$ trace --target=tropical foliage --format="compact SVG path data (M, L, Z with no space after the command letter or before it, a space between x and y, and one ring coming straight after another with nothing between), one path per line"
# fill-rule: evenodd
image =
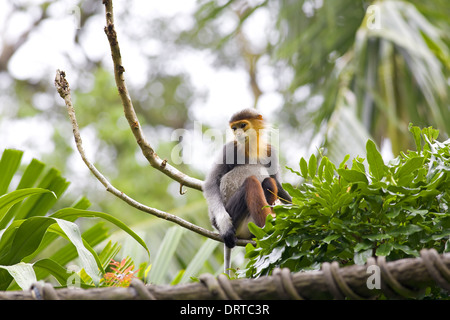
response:
M419 256L419 251L423 248L434 248L440 252L449 252L450 220L449 206L450 202L450 140L442 142L437 140L438 131L431 128L420 129L411 125L410 129L418 150L400 154L401 155L385 164L373 141L368 140L366 146L366 159L355 157L350 168L346 166L347 156L337 167L324 156L317 159L313 154L309 160L301 159L298 171L292 170L306 181L298 187L284 185L293 197L292 205L276 207L276 218L268 217L265 227L261 229L252 223L251 228L256 237L256 248L249 244L246 249L249 262L242 274L251 277L269 274L275 267L287 267L294 271L318 269L324 261L339 261L341 265L364 264L369 256L384 256L389 260Z
M118 246L109 244L98 254L93 250L94 246L108 238L108 231L103 222L96 223L83 233L74 221L80 218L100 218L113 224L130 235L150 254L144 241L129 228L119 220L105 213L86 210L90 205L89 201L85 198L79 200L73 206L52 211L69 184L56 169L51 168L44 174L45 164L34 159L26 166L15 190L10 192L6 193L21 162L23 152L16 150L8 149L3 152L0 162L0 182L2 194L0 198L0 222L1 226L0 251L0 290L5 290L10 287L15 288L13 281L23 289L27 289L32 283L52 275L56 280L59 286L67 286L73 277L72 270L64 266L77 258L79 286L99 285L101 276L105 273L104 269L118 252ZM50 253L44 251L57 242L60 244L58 250L53 249ZM68 245L58 241L62 238L68 240Z
M401 152L415 147L415 140L408 130L408 123L439 129L443 141L449 133L450 28L448 22L449 0L422 1L418 0L353 1L349 0L220 1L200 0L186 22L180 16L152 18L139 12L139 0L124 6L118 1L115 7L129 89L143 128L160 156L168 158L174 142L169 140L173 129L190 126L193 121L206 121L196 108L206 103L207 88L196 86L195 78L173 62L185 53L212 56L212 68L225 68L246 73L254 100L249 104L261 109L264 94L277 94L273 121L281 130L282 163L295 161L306 152L298 176L285 169L284 176L291 181L308 179L304 189L290 189L295 200L316 191L324 197L331 191L347 195L337 182L349 183L352 193L367 197L366 205L376 206L369 196L374 189L392 192L382 182L402 166L416 166L423 159L413 178L406 174L399 183L404 187L423 178L424 165L434 159L422 146L417 148L417 157ZM80 259L77 250L93 256L100 271L111 272L111 259L126 261L124 271L134 265L135 275L155 283L185 282L203 272L220 273L222 260L221 245L148 216L109 196L89 174L88 170L78 170L70 127L51 80L59 62L71 68L70 77L81 133L88 145L87 154L110 181L139 201L175 214L203 227L209 227L206 205L201 193L189 190L185 195L179 195L179 185L154 170L144 162L125 122L111 71L109 54L93 44L90 35L102 33L104 14L100 1L71 1L79 10L79 25L71 39L69 30L65 39L73 45L59 45L63 58L33 64L47 66L19 77L14 67L21 64L21 51L46 31L45 26L61 18L56 14L65 4L61 1L31 2L13 6L1 26L12 30L17 17L30 17L15 33L2 37L0 103L0 134L10 128L1 138L14 136L32 121L40 124L27 147L49 166L56 167L44 173L45 164L33 159L28 166L20 167L11 150L6 152L4 166L0 171L0 194L7 205L0 210L0 234L6 251L0 251L3 284L9 288L18 288L11 275L17 267L41 280L51 273L60 286L67 280L63 274L74 259ZM362 241L357 255L344 250L341 262L362 259L372 250L389 251L389 256L407 254L393 245L403 246L405 239L393 235L389 238ZM398 162L385 163L381 181L375 181L371 171L363 172L361 155L365 154L369 138L383 151L390 150ZM39 248L13 256L8 249L22 224L31 228L41 227ZM428 224L428 216L417 210L409 214L405 221L421 223L423 230L412 233L410 238L420 234L439 235L439 230ZM88 257L79 275L84 285L92 284L93 260ZM144 241L152 255L151 268L143 245L124 232L120 220ZM262 16L269 16L267 29L250 32L246 29ZM179 168L190 175L203 178L202 168L182 164ZM79 244L79 237L63 231L75 220L83 242ZM89 194L97 217L83 217L90 205L83 194ZM39 150L42 142L35 135L49 130L49 141ZM130 62L136 56L141 71L135 78ZM397 222L407 213L390 211L390 219ZM367 183L350 181L361 174L366 174ZM330 251L341 240L328 238ZM73 188L67 193L68 182L62 176L71 179ZM335 189L327 189L326 178L330 179ZM54 267L49 271L39 267L45 263ZM273 86L263 86L268 77ZM314 161L319 164L313 178ZM412 254L417 248L404 249ZM224 94L232 95L225 86ZM106 218L115 217L115 224ZM331 226L338 228L337 219ZM1 150L12 146L0 145Z

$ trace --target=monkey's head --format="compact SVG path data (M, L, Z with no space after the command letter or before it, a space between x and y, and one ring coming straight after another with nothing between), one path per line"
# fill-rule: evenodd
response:
M245 109L234 114L231 118L229 122L230 127L233 132L236 141L242 143L248 143L252 141L252 138L255 138L254 142L259 144L259 138L262 132L265 128L265 122L261 114L259 114L256 110L252 109Z

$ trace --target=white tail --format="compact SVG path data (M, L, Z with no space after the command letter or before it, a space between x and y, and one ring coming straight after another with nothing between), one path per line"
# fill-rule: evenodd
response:
M230 274L230 270L229 270L231 266L231 248L228 248L224 243L224 273L229 276Z

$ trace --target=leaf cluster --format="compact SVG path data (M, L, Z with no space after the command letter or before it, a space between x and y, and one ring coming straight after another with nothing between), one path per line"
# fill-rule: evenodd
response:
M31 284L52 275L59 285L64 287L73 284L74 278L78 285L83 287L98 286L107 266L120 249L120 245L108 243L99 254L92 248L109 237L108 230L101 221L82 233L75 221L80 218L98 218L111 223L125 232L133 238L150 254L144 241L134 232L118 219L106 213L87 210L91 203L86 198L82 198L69 207L57 209L58 202L70 183L60 175L58 170L51 168L45 172L45 164L34 159L26 166L15 190L8 192L20 166L23 152L18 150L7 149L3 152L0 162L0 290L14 289L18 286L23 289L28 289ZM79 270L73 270L65 265L75 260ZM59 251L54 247L59 241ZM68 241L61 243L61 238Z
M302 158L299 171L291 170L306 180L298 189L288 184L283 185L292 197L292 205L275 206L276 218L268 217L265 227L259 229L255 224L249 226L256 238L256 248L249 244L246 248L246 255L249 259L246 269L240 272L248 277L254 277L268 274L276 267L286 267L293 271L318 269L321 263L327 261L338 261L341 265L364 264L370 256L385 256L387 260L391 260L419 256L419 251L423 248L434 248L440 252L449 251L450 219L449 208L450 196L448 191L450 186L450 140L440 142L436 140L439 132L431 127L422 129L410 125L409 129L417 146L417 150L404 153L385 164L373 141L368 140L366 146L366 159L357 157L348 162L349 155L337 167L325 156L311 156L308 161Z

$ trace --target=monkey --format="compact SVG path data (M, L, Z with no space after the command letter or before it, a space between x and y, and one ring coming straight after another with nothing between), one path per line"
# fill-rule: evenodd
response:
M208 205L209 218L212 225L219 233L224 243L224 272L229 275L231 249L235 247L237 238L246 239L251 239L253 236L248 228L248 223L252 222L262 228L265 224L266 218L269 214L273 215L272 207L278 199L285 203L289 203L291 199L290 195L282 188L278 165L278 159L274 147L267 142L266 132L268 125L260 113L253 109L244 109L232 115L229 121L229 126L233 133L233 140L225 144L216 162L207 174L205 179L203 193Z

